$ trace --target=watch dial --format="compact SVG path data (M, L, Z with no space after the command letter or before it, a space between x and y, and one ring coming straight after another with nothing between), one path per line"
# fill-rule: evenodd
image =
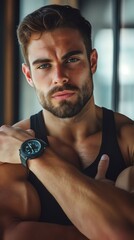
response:
M23 149L25 153L25 154L30 155L36 154L36 153L40 151L41 147L41 145L39 141L35 140L30 140L32 141L28 141L24 146L24 149Z

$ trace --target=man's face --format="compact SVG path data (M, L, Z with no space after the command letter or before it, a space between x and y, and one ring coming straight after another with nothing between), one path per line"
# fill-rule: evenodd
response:
M86 49L82 38L79 32L76 30L68 28L62 28L49 32L44 32L41 36L38 34L34 34L31 38L28 48L28 58L30 65L30 70L25 64L23 71L30 85L34 87L40 102L43 108L47 110L56 116L60 118L67 118L72 117L79 113L92 96L93 91L93 87L91 75L93 74L92 67L90 69L90 56L87 56Z

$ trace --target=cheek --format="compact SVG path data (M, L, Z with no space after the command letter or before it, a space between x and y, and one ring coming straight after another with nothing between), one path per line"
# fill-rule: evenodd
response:
M44 103L44 100L45 102L47 98L46 94L48 94L42 89L35 88L36 94L41 105Z
M90 70L90 66L88 61L83 61L85 62L81 63L77 70L79 72L77 73L84 76L82 77L86 76L84 77L89 76L89 72L92 70Z
M49 91L49 87L44 80L44 79L37 78L39 79L37 79L34 75L33 79L34 87L36 94L40 100L44 98L46 98L47 92Z
M45 77L42 71L35 72L37 71L33 71L32 74L32 78L35 88L40 89L40 90L47 89L48 88L50 84L49 83L49 79L46 75Z
M90 73L89 66L87 67L82 67L78 68L76 72L74 72L72 76L73 76L72 79L74 79L75 83L75 84L79 83L77 84L82 85L86 82L91 79L91 74Z

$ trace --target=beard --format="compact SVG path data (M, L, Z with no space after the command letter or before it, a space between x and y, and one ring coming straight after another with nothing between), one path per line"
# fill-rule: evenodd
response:
M44 109L45 109L50 112L57 117L62 118L69 118L73 117L79 113L83 108L92 96L93 94L93 84L90 84L90 87L89 84L89 78L87 82L83 85L81 89L80 89L77 87L67 83L65 85L61 87L54 87L47 95L47 97L45 97L43 91L38 92L36 88L36 90L40 103ZM52 103L51 98L52 100L51 96L55 93L59 91L63 91L64 90L72 90L78 93L78 96L75 102L73 102L70 100L63 100L58 103L58 106L56 106Z

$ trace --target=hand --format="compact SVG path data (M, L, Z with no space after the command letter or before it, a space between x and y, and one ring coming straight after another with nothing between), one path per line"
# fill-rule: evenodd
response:
M19 128L17 128L9 126L4 125L0 127L0 163L9 163L20 164L19 150L22 143L23 142L26 140L34 137L34 132L31 130L29 130L25 131Z

